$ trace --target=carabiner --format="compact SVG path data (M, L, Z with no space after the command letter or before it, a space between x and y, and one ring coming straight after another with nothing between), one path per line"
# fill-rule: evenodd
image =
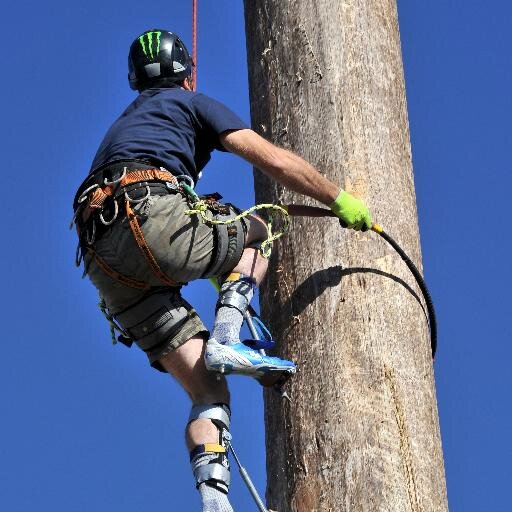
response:
M195 184L191 176L185 174L181 174L175 176L178 182L179 183L184 182L193 189L195 185Z
M107 178L104 179L104 185L115 185L118 183L126 176L127 172L127 167L124 167L122 175L117 179L109 182Z
M77 201L78 204L80 204L84 202L87 199L88 193L96 188L100 187L99 186L98 184L93 184L82 192Z
M99 215L99 218L103 225L108 226L112 224L116 219L118 215L119 207L118 209L118 204L116 199L113 200L114 206L114 212L113 216L109 221L105 221L102 211Z
M130 198L126 190L124 192L125 200L133 204L137 204L144 201L150 197L151 193L151 191L149 185L146 185L146 189L147 191L145 196L140 199L134 199Z

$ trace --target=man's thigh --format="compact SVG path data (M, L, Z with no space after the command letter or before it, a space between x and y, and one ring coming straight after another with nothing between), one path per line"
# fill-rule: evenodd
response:
M207 270L211 262L215 241L215 227L204 222L197 215L188 213L190 207L185 198L180 194L151 197L141 209L140 214L142 225L142 230L147 244L153 256L164 273L173 280L184 283L200 278Z
M132 288L116 280L105 272L88 256L86 263L89 268L88 274L117 324L121 327L127 336L134 340L138 347L145 352L151 365L160 371L164 371L160 364L159 359L181 346L188 340L195 336L209 334L207 329L194 309L182 296L178 287L156 286L146 290ZM126 262L130 257L125 258L124 263L120 264L121 258L115 258L113 250L104 250L98 254L104 258L113 257L107 262L119 271L126 274L132 262ZM138 270L128 274L143 280L154 277L140 269L146 266L142 258Z

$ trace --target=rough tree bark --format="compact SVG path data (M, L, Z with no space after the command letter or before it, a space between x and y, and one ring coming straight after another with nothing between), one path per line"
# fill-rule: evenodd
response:
M280 344L279 354L298 363L300 371L287 386L293 402L289 404L268 391L265 395L265 418L267 434L267 506L280 512L347 511L440 512L448 509L427 320L414 280L399 257L373 233L358 233L341 229L334 219L296 218L288 234L275 244L270 270L261 292L262 311ZM375 219L401 244L421 269L421 260L396 3L392 0L245 0L245 9L252 121L254 129L270 140L303 156L334 181L367 202ZM255 170L256 202L315 203L269 181Z

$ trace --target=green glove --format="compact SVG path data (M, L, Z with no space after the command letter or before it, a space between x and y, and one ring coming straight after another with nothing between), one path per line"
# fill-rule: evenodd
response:
M341 189L335 201L329 207L340 220L341 225L344 227L365 231L372 228L372 220L368 209L364 202L358 199Z

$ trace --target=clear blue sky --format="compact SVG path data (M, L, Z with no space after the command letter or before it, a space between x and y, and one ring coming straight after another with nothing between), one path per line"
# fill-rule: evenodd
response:
M173 29L190 44L190 1L90 2L15 2L4 8L2 18L1 145L4 158L3 241L0 255L3 271L2 355L0 365L0 511L138 512L144 510L198 510L199 501L193 486L181 434L189 406L183 393L173 381L150 370L141 353L110 344L108 328L96 306L96 292L73 266L75 235L67 230L73 194L109 124L134 97L126 82L127 49L135 35L151 27ZM511 409L510 238L506 232L510 200L510 123L512 81L510 63L512 6L506 1L400 0L399 8L425 273L438 310L440 332L436 378L451 511L509 511ZM200 1L199 89L226 103L249 122L247 79L242 3L230 0ZM264 492L264 434L260 388L251 381L233 377L234 443L260 490ZM253 202L251 168L233 157L217 154L201 182L200 191L220 190L226 198L247 207ZM185 293L210 324L215 297L206 283L190 285ZM237 511L255 510L234 469L232 500ZM225 172L230 178L229 186L218 186Z

